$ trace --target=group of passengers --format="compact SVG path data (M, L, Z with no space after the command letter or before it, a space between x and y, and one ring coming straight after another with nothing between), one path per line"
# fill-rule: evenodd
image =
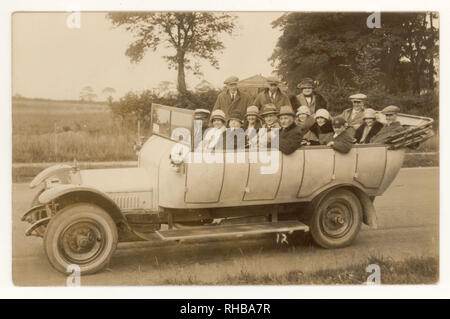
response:
M229 138L233 139L232 147L236 149L258 143L262 136L269 148L272 139L279 133L279 150L286 154L290 154L303 145L326 145L342 153L349 152L353 144L382 143L390 136L403 130L402 126L396 119L399 108L392 105L384 108L381 112L386 118L386 125L377 120L377 115L374 109L363 107L367 96L360 93L349 96L353 108L347 109L334 118L328 113L326 100L319 94L315 92L315 84L312 79L306 78L299 83L300 94L291 99L279 89L280 82L274 77L268 78L268 88L257 95L253 102L248 95L237 88L238 78L233 76L225 80L226 88L218 97L212 112L205 109L195 109L195 119L203 122L202 134L201 145L195 145L204 149L211 149ZM239 145L237 130L242 128L241 132L245 132L245 145ZM293 111L292 104L299 105L296 112ZM212 128L203 136L204 131L208 127ZM257 133L261 128L266 129L261 131L262 135Z

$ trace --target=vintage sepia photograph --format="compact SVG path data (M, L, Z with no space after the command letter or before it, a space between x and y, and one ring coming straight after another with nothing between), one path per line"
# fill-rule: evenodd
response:
M440 276L439 261L439 12L324 12L115 11L103 12L74 11L68 12L16 12L12 13L12 279L14 286L107 286L402 285L438 285Z

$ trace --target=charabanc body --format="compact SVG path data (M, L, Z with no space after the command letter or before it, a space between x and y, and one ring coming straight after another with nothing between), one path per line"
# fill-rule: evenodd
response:
M193 111L154 104L152 108L152 134L140 150L137 167L129 168L79 170L76 165L56 165L43 170L30 184L30 188L39 188L31 208L22 219L32 224L25 234L43 237L45 251L51 264L63 273L70 264L77 264L83 273L92 273L100 270L107 264L118 242L141 240L181 241L188 239L240 236L268 233L291 233L309 231L317 244L326 248L336 248L349 245L357 235L362 223L376 228L376 216L373 204L375 197L382 195L392 182L402 166L406 146L416 144L430 136L432 119L399 114L399 121L410 129L394 137L386 144L374 144L354 145L349 153L341 154L326 146L304 146L288 156L272 149L268 156L277 163L274 170L267 161L253 161L253 150L225 151L220 153L224 160L208 163L195 161L174 163L171 157L173 147L180 142L173 138L173 131L180 128L192 134L194 130ZM188 152L195 152L190 142Z

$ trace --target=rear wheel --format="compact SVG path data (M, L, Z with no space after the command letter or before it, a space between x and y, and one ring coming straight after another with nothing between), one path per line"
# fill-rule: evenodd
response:
M359 200L355 194L348 190L342 189L332 191L326 195L314 208L310 223L310 229L312 237L317 244L325 248L338 248L347 246L351 244L358 234L360 230L362 221L362 207Z
M108 263L117 245L118 235L116 226L109 214L99 207L91 204L75 204L66 207L53 217L49 223L44 238L44 247L48 258L53 267L62 273L66 273L69 265L74 264L79 265L81 274L87 274L94 273L104 268Z

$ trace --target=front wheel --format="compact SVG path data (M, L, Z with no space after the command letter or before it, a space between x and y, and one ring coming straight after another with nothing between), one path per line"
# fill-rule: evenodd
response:
M340 189L329 192L314 208L310 224L311 235L317 244L325 248L338 248L347 246L351 244L358 234L360 230L362 222L362 207L359 200L355 194L348 190L343 189Z
M44 248L50 262L54 268L63 273L68 272L68 266L74 264L80 266L80 274L89 274L94 273L104 268L108 263L117 245L118 237L116 225L110 215L98 206L82 203L84 204L74 204L66 207L53 217L49 223L44 238Z

